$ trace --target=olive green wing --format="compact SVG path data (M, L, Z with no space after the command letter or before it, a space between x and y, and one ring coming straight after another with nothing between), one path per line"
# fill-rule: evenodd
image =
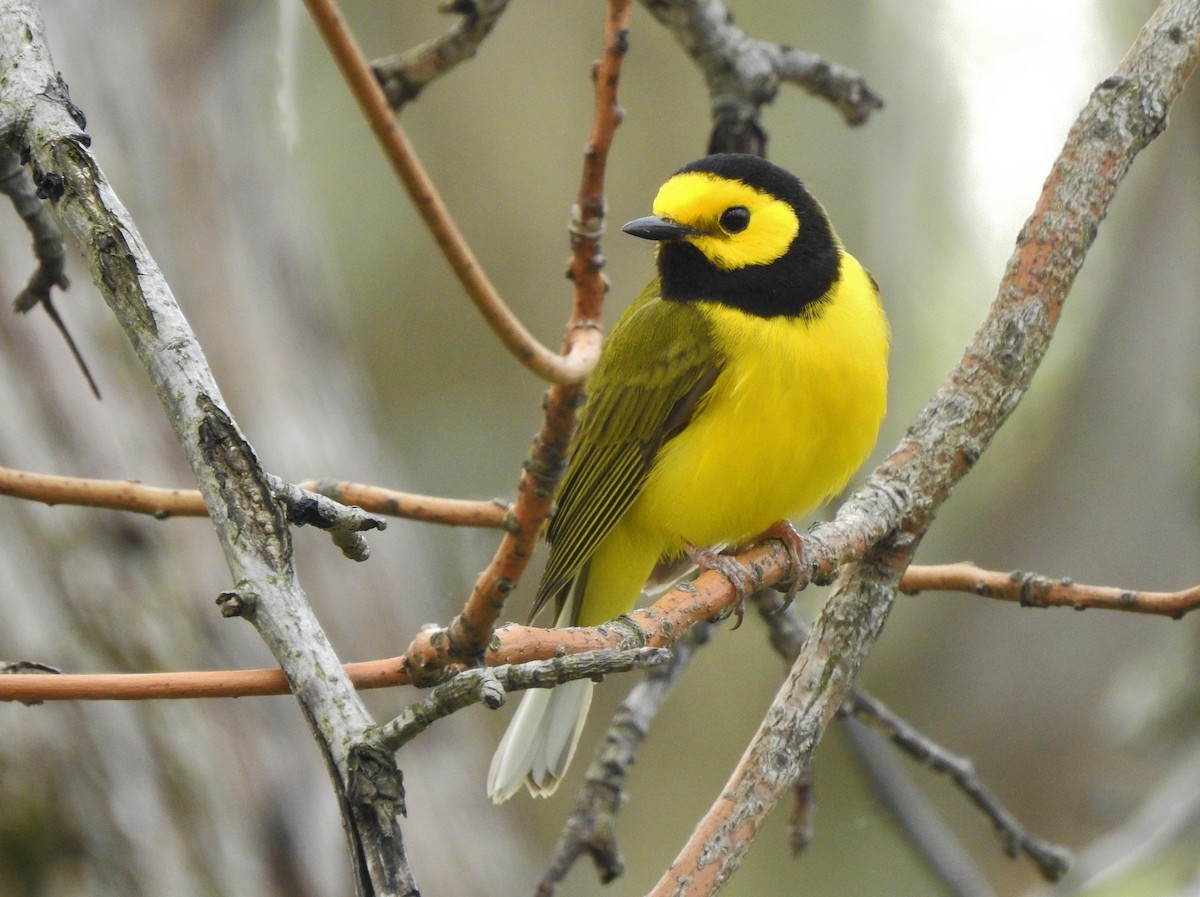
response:
M657 279L650 284L617 322L607 339L602 356L588 383L588 392L555 512L546 534L552 550L535 601L534 614L553 596L557 599L640 493L660 446L687 425L718 374L720 361L715 356L710 328L695 304L661 300Z

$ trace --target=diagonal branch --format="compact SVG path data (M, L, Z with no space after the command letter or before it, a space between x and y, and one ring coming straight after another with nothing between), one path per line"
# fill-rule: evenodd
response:
M858 761L870 785L872 797L892 816L905 838L921 857L931 873L940 880L947 897L998 897L971 855L963 845L956 830L941 817L928 797L909 777L895 749L883 736L855 718L843 716L843 731L854 758ZM810 829L801 833L811 837ZM801 784L809 781L802 777ZM796 806L802 808L798 798Z
M392 114L383 94L332 0L308 0L309 8L376 133L418 207L470 293L503 340L527 365L556 381L546 395L544 419L519 482L516 501L504 522L506 532L492 561L479 576L462 612L445 628L420 633L407 654L421 661L409 670L422 684L436 682L446 664L465 659L473 663L482 657L505 600L525 570L560 477L581 393L581 382L598 357L601 337L598 321L606 285L600 270L604 259L598 248L604 221L603 179L610 142L622 115L616 95L620 65L626 49L630 0L609 0L602 57L593 70L596 97L592 131L571 226L572 261L570 275L575 287L575 300L568 324L564 356L556 356L532 341L499 300L455 228Z
M576 384L582 381L598 359L601 336L593 319L584 318L577 304L568 327L566 352L561 355L543 347L512 313L478 262L392 111L384 92L348 27L334 0L306 0L310 13L339 66L388 159L461 284L502 344L526 367L546 380L560 384Z
M89 151L90 140L82 132L83 117L70 101L52 63L39 11L27 0L0 0L0 61L6 74L0 81L0 144L21 149L65 236L81 254L99 290L149 376L203 493L243 610L281 666L326 761L339 800L360 894L394 894L415 892L396 817L403 807L389 797L403 792L394 759L374 751L373 723L307 602L296 576L286 515L252 449L228 411L198 341L130 216Z
M1200 48L1200 1L1163 0L1112 77L1099 84L1071 130L1015 249L986 320L958 364L896 449L838 514L839 522L885 490L899 500L882 541L875 543L832 593L768 715L725 787L651 894L681 896L714 894L739 866L770 809L808 765L830 719L834 716L889 613L903 570L951 489L971 468L1024 394L1048 347L1066 297L1118 186L1136 155L1165 128L1168 109L1195 66Z

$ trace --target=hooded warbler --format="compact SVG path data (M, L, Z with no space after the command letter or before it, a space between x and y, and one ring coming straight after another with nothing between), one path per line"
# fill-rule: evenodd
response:
M554 599L557 627L598 625L632 609L657 563L679 558L685 551L741 544L787 517L807 513L843 488L874 446L885 408L889 331L874 279L842 246L824 211L794 176L757 156L719 153L691 162L665 181L653 203L653 215L626 223L624 232L656 242L657 277L646 287L611 330L589 384L577 434L547 536L551 552L535 600L535 611ZM490 765L487 790L496 803L508 799L524 781L531 795L550 796L574 754L594 685L583 679L526 693Z

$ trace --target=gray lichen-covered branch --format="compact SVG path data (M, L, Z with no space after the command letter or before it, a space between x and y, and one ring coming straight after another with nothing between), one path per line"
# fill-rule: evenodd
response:
M858 72L813 53L749 36L734 23L733 17L724 0L641 0L643 6L669 30L702 72L709 93L713 126L708 147L710 152L747 152L765 156L767 137L760 121L762 108L774 100L782 83L793 83L834 104L849 125L863 124L883 103Z
M323 752L336 786L362 895L415 893L395 815L402 810L400 775L393 757L371 740L372 722L313 613L296 577L287 514L252 449L228 411L198 341L132 219L92 155L82 115L72 102L52 62L39 10L32 2L5 0L0 3L0 57L6 74L0 82L0 144L27 161L32 180L70 245L79 253L151 380L197 480L229 565L242 616L251 620L281 666Z
M636 648L627 650L610 649L519 664L508 664L493 668L477 667L457 674L447 682L433 688L427 698L410 706L399 716L381 728L381 740L389 749L398 750L434 722L475 703L482 703L493 710L502 706L509 692L531 688L543 688L577 679L598 678L609 674L664 665L672 653L665 648Z
M409 102L415 99L428 84L460 63L474 57L479 46L492 30L507 7L509 0L447 0L440 5L441 12L462 16L457 22L440 37L423 43L405 52L377 60L371 65L393 109L398 112Z

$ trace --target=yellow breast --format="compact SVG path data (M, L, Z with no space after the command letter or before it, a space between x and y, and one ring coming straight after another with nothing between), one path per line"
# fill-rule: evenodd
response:
M682 432L661 449L644 490L621 524L631 537L661 546L663 551L677 551L684 540L701 547L733 543L753 537L781 519L806 513L844 487L873 448L886 403L888 328L872 281L855 259L843 253L841 278L834 294L814 318L758 318L716 303L703 303L724 366L705 403Z

